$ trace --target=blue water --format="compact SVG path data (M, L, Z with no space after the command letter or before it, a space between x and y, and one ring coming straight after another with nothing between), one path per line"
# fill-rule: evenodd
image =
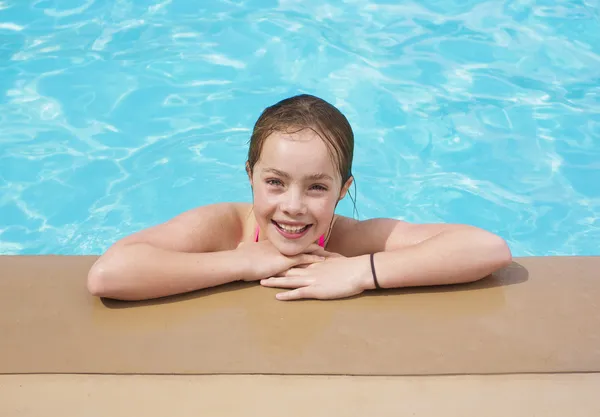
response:
M251 195L244 171L247 143L254 122L263 108L287 96L303 92L313 93L337 105L348 117L356 133L357 210L361 219L383 216L418 222L461 222L483 227L506 238L515 256L544 255L600 255L600 1L479 1L453 0L401 2L301 0L192 1L106 0L0 0L0 254L99 254L120 237L165 220L192 207L220 201L249 201ZM339 213L353 216L352 202L346 198Z

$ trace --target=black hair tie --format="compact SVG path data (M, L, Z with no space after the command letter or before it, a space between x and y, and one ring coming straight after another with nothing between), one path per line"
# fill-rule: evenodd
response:
M381 288L378 282L377 277L375 270L374 261L374 253L371 253L370 256L370 261L372 273L373 278L376 290L377 289L381 289Z

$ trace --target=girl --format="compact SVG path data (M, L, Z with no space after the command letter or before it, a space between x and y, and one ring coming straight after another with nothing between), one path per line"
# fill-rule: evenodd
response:
M292 300L304 298L332 299L352 296L371 289L463 283L478 280L512 263L511 252L503 239L482 229L466 225L444 224L415 224L382 218L360 221L334 214L337 204L346 194L353 181L352 168L354 141L353 131L344 115L332 105L314 96L300 95L283 100L265 110L257 120L251 137L246 168L253 194L253 204L225 203L203 206L184 213L165 223L140 231L117 242L100 257L90 270L88 277L88 291L97 296L128 300L156 298L201 289L239 280L260 282L263 286L290 289L275 296L280 300Z

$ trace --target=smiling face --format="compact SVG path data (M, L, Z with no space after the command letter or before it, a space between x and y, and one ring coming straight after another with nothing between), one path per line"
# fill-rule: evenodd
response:
M282 254L290 256L300 253L312 243L318 240L320 236L328 232L337 202L344 197L352 181L351 177L342 187L342 180L331 158L331 154L323 140L312 129L305 129L295 133L275 132L266 139L259 158L252 172L248 172L253 190L255 216L260 228L261 238L269 239L279 250Z

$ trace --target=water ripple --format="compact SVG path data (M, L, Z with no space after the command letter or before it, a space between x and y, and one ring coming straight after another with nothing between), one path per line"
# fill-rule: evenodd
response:
M331 101L346 113L356 133L355 170L360 217L386 216L420 222L436 221L461 222L482 226L505 237L516 255L598 255L597 242L600 238L600 46L600 5L590 0L564 0L555 2L450 0L394 3L381 1L265 0L190 2L183 0L55 0L2 0L0 8L0 253L100 253L119 237L168 218L193 206L229 199L250 200L250 192L243 168L250 129L264 107L286 96L301 92L313 93ZM344 199L339 211L352 216L352 203Z

